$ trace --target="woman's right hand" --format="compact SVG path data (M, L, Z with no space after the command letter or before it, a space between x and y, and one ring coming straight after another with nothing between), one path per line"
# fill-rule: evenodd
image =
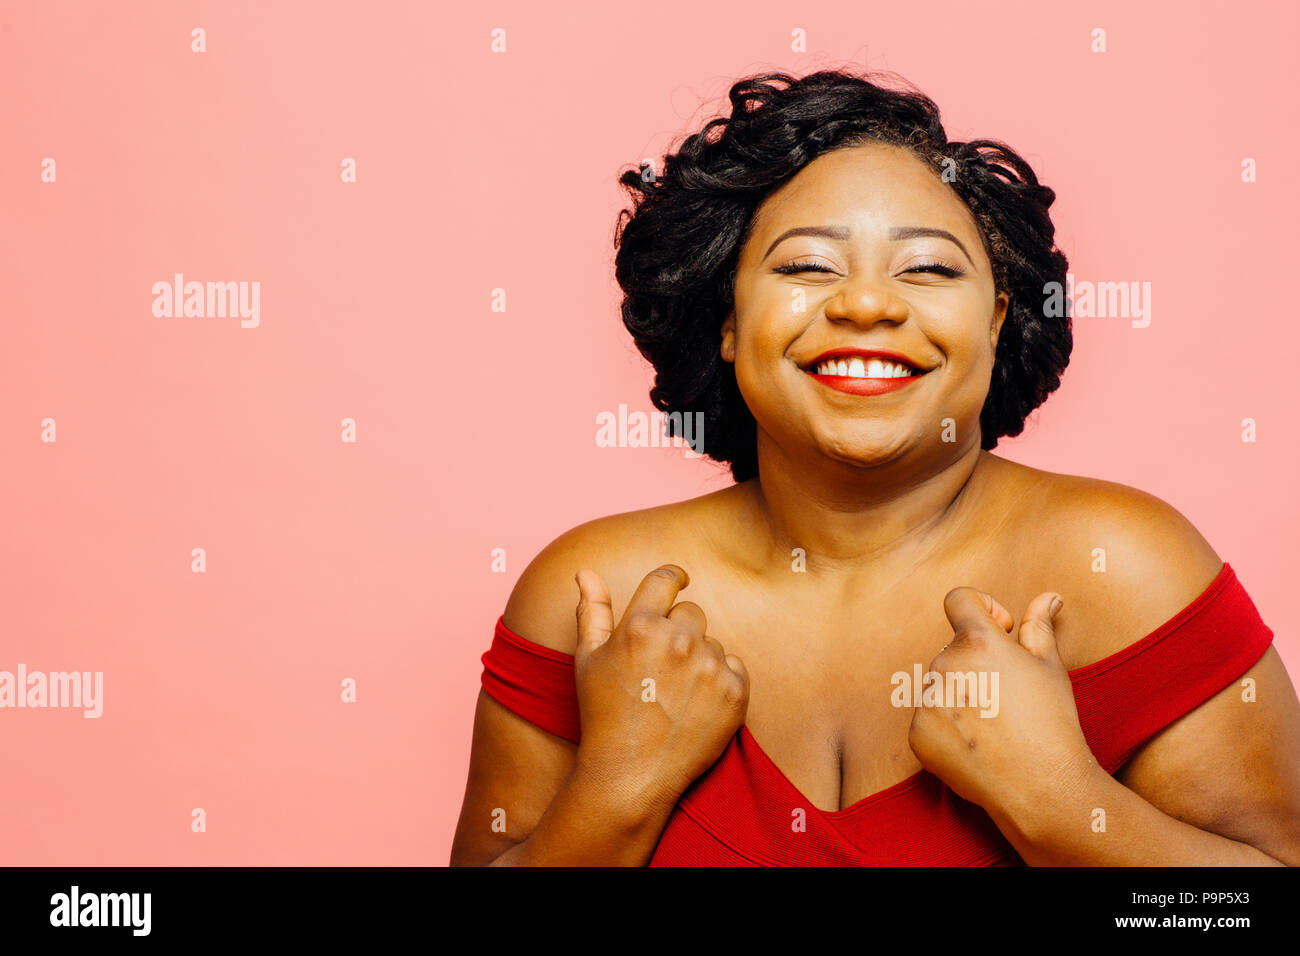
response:
M665 565L649 573L641 582L615 627L609 591L600 574L584 569L576 575L580 596L577 608L578 637L573 661L582 730L575 766L586 775L650 813L674 805L684 790L717 760L746 717L750 681L742 660L725 652L720 642L706 635L706 618L700 606L690 602L673 603L679 590L690 584L686 571L675 565Z

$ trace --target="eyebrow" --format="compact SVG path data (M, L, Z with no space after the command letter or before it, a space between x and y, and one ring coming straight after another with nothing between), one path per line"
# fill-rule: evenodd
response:
M851 232L847 226L809 226L792 228L781 234L769 247L763 258L766 259L777 245L788 238L803 235L814 235L842 241L850 238ZM935 237L945 239L957 245L973 265L973 260L964 245L949 231L937 228L916 226L901 226L890 229L889 238L895 241L919 237Z

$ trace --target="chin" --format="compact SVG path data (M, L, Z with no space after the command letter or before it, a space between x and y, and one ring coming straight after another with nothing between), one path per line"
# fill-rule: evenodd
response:
M839 463L862 468L876 467L897 459L909 450L909 445L899 441L858 439L849 441L831 441L818 446L822 456Z

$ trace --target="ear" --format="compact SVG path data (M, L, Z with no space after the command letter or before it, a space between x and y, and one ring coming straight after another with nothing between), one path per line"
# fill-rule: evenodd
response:
M995 298L994 314L991 329L991 342L995 351L1001 328L1005 321L1009 305L1009 294L1005 292L999 292Z
M734 309L728 314L721 327L722 337L721 341L720 354L724 361L734 364L735 358L735 313Z

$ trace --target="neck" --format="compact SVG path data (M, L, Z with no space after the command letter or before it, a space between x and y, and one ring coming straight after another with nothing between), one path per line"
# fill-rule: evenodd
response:
M752 516L770 562L789 564L794 548L803 549L808 571L849 571L879 566L884 561L898 558L908 563L922 558L968 517L993 457L979 448L979 435L966 447L951 446L951 455L941 460L918 461L906 456L869 467L821 458L814 462L790 459L760 428L758 439L759 478L751 485Z

